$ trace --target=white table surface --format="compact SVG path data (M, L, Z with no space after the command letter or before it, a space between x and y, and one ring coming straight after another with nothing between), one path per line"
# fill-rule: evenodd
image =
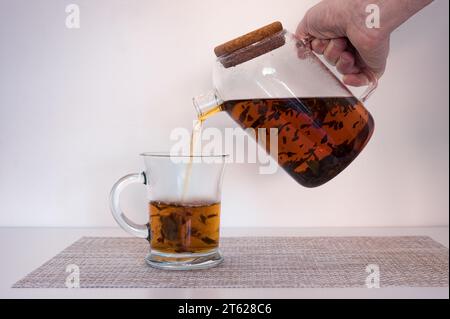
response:
M124 237L128 236L120 229L76 229L54 228L0 228L0 254L1 258L0 285L0 298L195 298L229 298L233 299L250 298L306 298L428 298L449 298L449 288L400 288L378 289L12 289L11 285L53 257L65 248L83 236L91 236L104 237L111 236ZM428 236L449 248L449 227L437 227L435 228L350 228L266 229L223 229L222 236L370 236Z

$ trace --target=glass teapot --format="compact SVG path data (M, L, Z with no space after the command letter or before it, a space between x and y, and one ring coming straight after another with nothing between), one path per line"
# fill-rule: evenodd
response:
M321 186L335 177L354 161L370 140L374 130L374 120L363 104L378 85L376 78L367 72L369 78L373 79L362 99L357 99L349 90L321 61L312 51L310 45L311 39L299 39L294 35L285 30L279 21L216 47L215 51L217 58L213 74L214 90L194 98L194 104L200 120L205 120L212 115L220 111L226 112L244 129L255 128L257 137L258 129L265 128L266 141L270 141L269 133L275 127L278 131L278 155L276 159L281 167L301 185L311 188ZM268 152L270 147L269 142L267 146Z

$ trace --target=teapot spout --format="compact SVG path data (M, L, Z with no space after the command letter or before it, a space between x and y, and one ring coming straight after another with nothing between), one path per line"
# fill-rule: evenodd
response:
M211 91L193 98L193 104L197 113L197 116L200 121L204 121L210 117L222 111L222 106L224 102L217 91L216 89Z

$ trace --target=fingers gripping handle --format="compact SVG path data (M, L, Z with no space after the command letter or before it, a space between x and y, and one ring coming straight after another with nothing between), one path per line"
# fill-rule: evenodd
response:
M125 231L134 236L140 238L148 238L148 230L147 225L139 225L129 220L123 212L120 206L120 196L123 190L127 187L132 184L146 184L146 176L144 172L140 174L132 174L124 177L117 182L113 187L110 196L110 205L111 211L113 216L117 222Z
M365 74L369 81L369 83L366 90L360 98L360 101L364 103L365 102L369 99L372 94L374 93L378 86L378 79L376 75L370 70L368 69L361 71ZM314 39L314 37L310 36L309 36L302 38L298 39L302 47L305 47L309 49L307 50L311 50L311 43Z

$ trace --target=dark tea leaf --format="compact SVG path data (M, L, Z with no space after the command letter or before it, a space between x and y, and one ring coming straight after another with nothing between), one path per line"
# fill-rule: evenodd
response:
M319 161L308 161L307 164L308 166L315 175L319 175L320 169L320 165Z
M176 220L176 217L172 214L169 216L162 216L161 219L162 227L161 231L165 238L166 238L171 241L177 240L178 236L178 230L179 226Z
M169 205L159 202L155 202L151 204L153 205L153 206L156 210L161 211L167 208L168 206Z
M147 241L151 242L151 239L152 237L150 223L147 223L146 225L148 233L147 240Z
M251 108L246 108L241 114L239 120L241 121L245 121L247 117L248 113L250 109Z
M207 244L209 245L213 245L216 244L216 241L208 237L203 237L201 240Z

